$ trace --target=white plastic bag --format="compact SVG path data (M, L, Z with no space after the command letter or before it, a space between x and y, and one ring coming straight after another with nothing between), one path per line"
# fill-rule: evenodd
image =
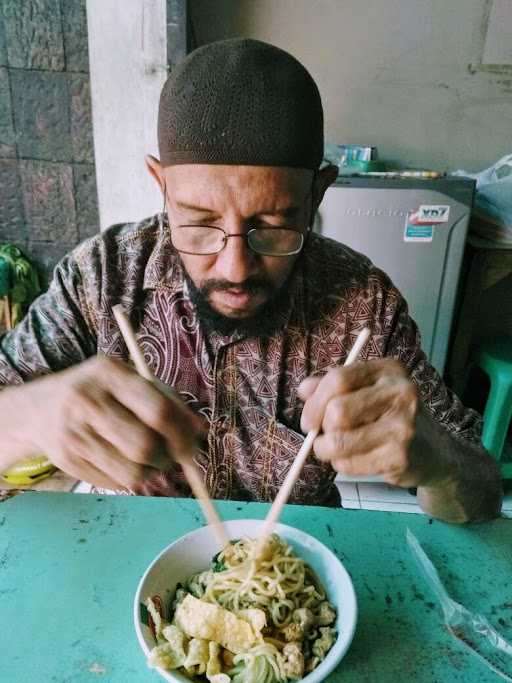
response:
M424 551L414 534L407 528L407 542L418 565L423 572L430 586L436 594L443 611L446 629L466 648L475 655L492 670L506 681L512 682L512 645L500 635L483 615L467 610L464 606L450 598L440 579L438 572Z
M459 169L452 174L476 179L476 190L475 205L491 217L498 223L512 231L512 154L507 154L490 167L478 173L472 174Z

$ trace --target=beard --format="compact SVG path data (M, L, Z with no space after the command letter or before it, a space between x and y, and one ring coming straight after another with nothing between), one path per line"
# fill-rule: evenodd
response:
M216 333L226 337L236 333L246 337L270 336L284 326L285 322L284 315L290 301L290 282L293 272L288 277L284 284L277 288L265 279L255 276L249 278L242 283L232 283L226 280L218 280L214 279L206 280L198 288L183 267L184 276L188 287L189 297L196 310L198 320L207 333ZM235 288L251 295L266 295L266 300L255 311L252 315L245 317L230 317L218 312L210 303L209 298L212 292L229 290Z

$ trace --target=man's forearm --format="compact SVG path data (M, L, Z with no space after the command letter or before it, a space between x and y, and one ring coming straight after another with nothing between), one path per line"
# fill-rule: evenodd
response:
M500 514L503 492L499 468L491 456L483 448L456 438L438 424L421 407L417 421L417 433L412 445L419 468L428 461L432 466L427 468L426 483L418 487L417 494L420 505L426 513L445 521L458 523L483 521L495 518Z

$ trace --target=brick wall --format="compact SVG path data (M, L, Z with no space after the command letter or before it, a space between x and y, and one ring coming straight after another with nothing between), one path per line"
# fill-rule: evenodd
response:
M0 243L10 242L18 246L38 265L43 281L47 282L55 263L79 242L97 232L99 227L94 161L90 94L85 0L3 0L0 4Z

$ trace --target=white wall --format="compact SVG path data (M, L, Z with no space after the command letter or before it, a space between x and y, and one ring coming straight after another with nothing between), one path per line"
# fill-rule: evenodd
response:
M495 0L510 26L503 32L503 19L492 21L497 12L490 0L190 0L190 10L198 44L226 37L243 36L266 40L288 50L304 63L318 83L323 99L326 117L326 137L334 141L377 145L381 156L407 165L431 167L442 170L460 168L474 170L487 166L512 148L512 65L480 66L484 55L495 54L492 36L485 40L490 17L493 31L499 30L498 40L503 41L503 35L512 36L512 12L507 11L507 2L512 8L512 0Z

